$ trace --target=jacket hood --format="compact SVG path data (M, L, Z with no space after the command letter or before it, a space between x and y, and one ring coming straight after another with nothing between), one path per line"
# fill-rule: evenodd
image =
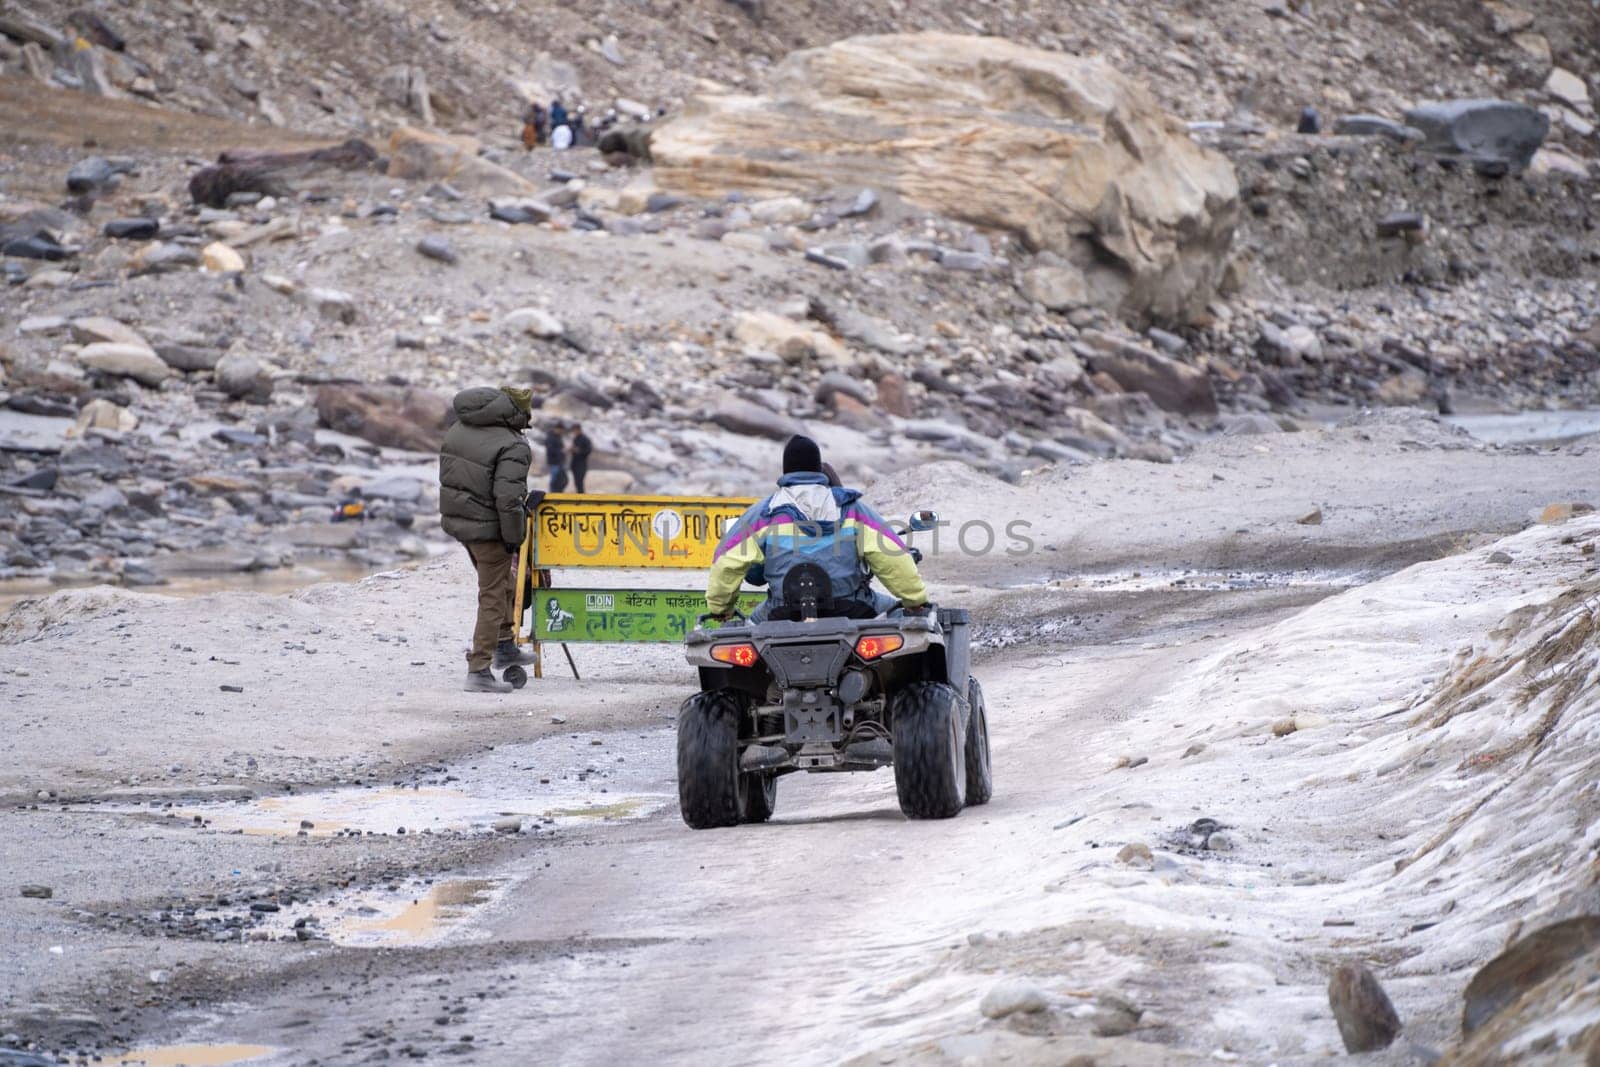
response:
M477 427L503 426L516 431L524 430L530 423L530 415L519 410L508 395L499 389L485 386L470 388L460 392L454 397L453 406L459 420L465 425Z

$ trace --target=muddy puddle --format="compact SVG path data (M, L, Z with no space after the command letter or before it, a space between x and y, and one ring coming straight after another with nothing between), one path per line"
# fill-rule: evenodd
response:
M1362 575L1327 571L1282 571L1274 572L1142 569L1138 570L1062 576L1019 588L1090 592L1131 593L1187 590L1209 592L1245 591L1298 588L1336 590L1356 586L1364 580Z
M115 1056L92 1060L93 1067L225 1067L236 1064L247 1064L277 1051L271 1046L241 1044L193 1044L165 1046L137 1049Z
M470 935L470 922L484 907L501 900L506 885L502 878L454 878L435 881L417 879L396 885L335 893L331 896L307 901L273 914L257 927L259 939L328 941L339 945L359 947L417 947Z
M287 594L325 582L355 582L380 572L397 569L395 565L380 567L352 560L329 559L312 561L269 571L193 576L175 576L158 585L137 588L132 591L172 597L189 598L228 592L250 592L268 594ZM114 576L107 575L101 581L63 582L45 579L19 578L0 580L0 615L20 600L53 593L72 588L88 588L100 583L121 587Z
M524 832L648 816L675 798L672 730L666 728L639 733L578 733L499 747L463 763L426 768L404 782L377 783L274 795L235 801L187 803L162 800L85 805L97 813L123 815L209 832L297 838L446 833L461 835Z
M170 801L87 803L70 807L92 816L133 819L180 834L243 834L315 846L318 839L374 835L555 835L647 817L675 801L674 735L670 727L640 732L576 733L500 747L460 763L423 768L408 781L344 787L236 801L193 803ZM183 919L196 929L243 939L325 941L354 946L416 946L461 934L465 920L502 896L502 880L474 877L439 880L418 877L292 899L242 897L190 907Z

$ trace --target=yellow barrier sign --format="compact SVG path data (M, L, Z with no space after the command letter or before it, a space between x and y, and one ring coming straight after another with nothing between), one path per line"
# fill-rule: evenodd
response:
M543 497L529 521L533 531L534 567L676 568L705 570L711 566L717 546L740 515L756 501L748 498L574 494L550 494Z

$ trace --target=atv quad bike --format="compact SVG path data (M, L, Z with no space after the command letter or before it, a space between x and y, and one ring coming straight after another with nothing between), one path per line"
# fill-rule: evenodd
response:
M970 618L964 609L939 609L918 615L899 611L868 619L835 616L828 577L818 566L802 564L790 570L783 587L784 617L756 624L739 614L735 623L708 630L706 615L686 637L687 658L699 671L701 691L684 702L677 719L677 765L681 814L690 828L701 829L765 821L774 813L777 778L795 772L871 771L892 766L901 810L912 819L947 818L991 798L991 775L985 704L980 686L970 674ZM908 528L930 530L937 516L919 511Z

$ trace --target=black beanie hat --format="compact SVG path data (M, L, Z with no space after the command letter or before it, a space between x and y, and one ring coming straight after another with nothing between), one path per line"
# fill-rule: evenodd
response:
M795 435L786 443L783 454L783 473L788 474L800 472L822 473L822 464L819 446L811 438L801 435Z

